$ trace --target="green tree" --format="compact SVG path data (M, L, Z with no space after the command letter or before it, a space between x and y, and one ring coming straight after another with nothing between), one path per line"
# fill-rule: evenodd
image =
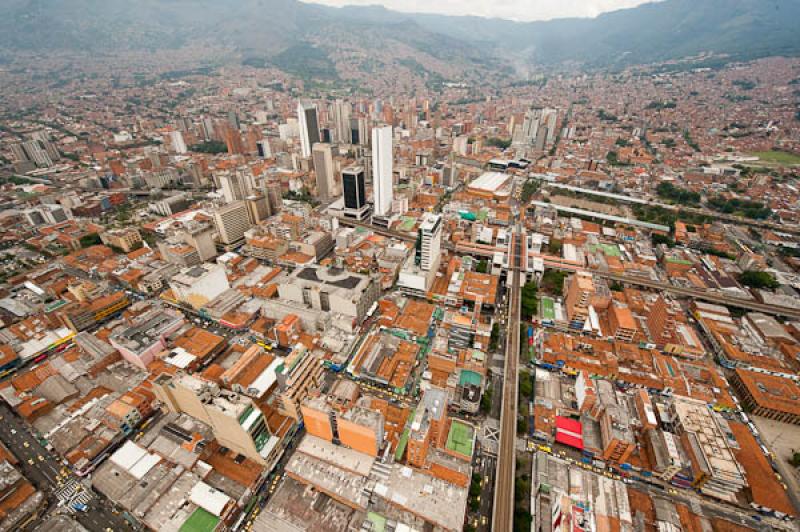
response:
M79 241L82 248L87 248L96 245L101 244L101 239L97 233L91 233L80 237Z
M482 273L484 274L488 272L488 264L489 266L488 260L480 260L477 265L475 269L476 273Z
M190 150L195 152L211 154L218 154L227 152L227 145L223 142L215 140L211 140L190 146Z
M748 287L758 289L774 289L779 287L780 285L773 275L768 272L756 271L752 270L748 270L741 273L738 277L739 282Z
M538 300L537 296L538 292L538 288L535 282L529 282L524 285L521 292L521 311L524 319L529 319L536 315L538 308Z

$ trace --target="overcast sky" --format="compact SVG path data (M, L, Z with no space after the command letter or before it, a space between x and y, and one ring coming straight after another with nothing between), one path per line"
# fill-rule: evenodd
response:
M372 5L379 4L396 11L434 13L458 15L472 15L501 18L521 21L542 20L566 17L593 17L608 11L640 5L649 0L304 0L306 1L334 6L353 5Z

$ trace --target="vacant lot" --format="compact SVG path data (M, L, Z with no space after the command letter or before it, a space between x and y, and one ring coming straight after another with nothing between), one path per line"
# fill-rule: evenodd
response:
M750 155L759 157L763 162L784 165L800 165L800 155L782 151L772 150L774 151L760 152L756 152Z

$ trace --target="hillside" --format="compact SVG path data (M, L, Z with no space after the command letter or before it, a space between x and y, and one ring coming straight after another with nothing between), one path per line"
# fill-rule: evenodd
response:
M378 7L333 8L291 0L64 0L5 0L0 8L0 49L37 51L116 52L128 50L174 49L190 45L226 46L238 51L234 60L278 66L304 76L336 78L343 68L369 69L376 65L393 67L401 63L434 77L448 77L470 69L485 69L512 64L555 64L567 62L593 66L603 66L664 61L709 52L745 59L771 55L794 55L800 53L800 36L795 27L800 17L800 0L668 0L605 14L593 19L561 19L543 22L519 23L497 19L397 13ZM355 56L362 56L360 64L351 63Z

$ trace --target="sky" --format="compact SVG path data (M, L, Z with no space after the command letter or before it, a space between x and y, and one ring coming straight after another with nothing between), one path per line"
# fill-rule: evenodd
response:
M594 17L602 13L619 9L633 7L644 3L649 0L304 0L311 2L339 7L345 5L374 5L379 4L396 11L445 14L452 15L473 15L523 21L543 20L566 17Z

